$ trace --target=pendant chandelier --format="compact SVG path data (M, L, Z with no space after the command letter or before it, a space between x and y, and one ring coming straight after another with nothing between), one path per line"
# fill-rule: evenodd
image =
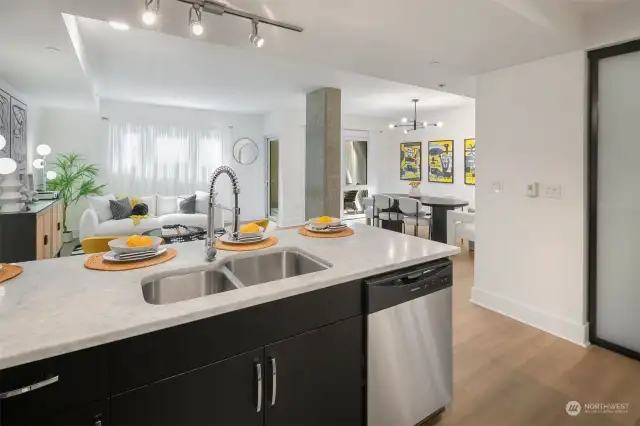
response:
M417 120L417 104L419 101L419 99L413 99L412 101L414 104L414 116L413 120L409 121L406 117L402 117L401 124L390 124L389 127L390 129L399 128L404 128L404 133L406 134L412 131L424 129L428 127L443 127L443 122L430 123Z

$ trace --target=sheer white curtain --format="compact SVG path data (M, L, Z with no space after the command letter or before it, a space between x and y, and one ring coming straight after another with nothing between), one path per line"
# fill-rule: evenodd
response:
M136 196L144 196L156 193L164 195L176 195L192 193L196 190L206 190L209 178L214 169L223 164L223 142L219 129L197 129L170 125L140 124L110 122L109 130L110 173L108 185L111 191L117 194L124 194Z

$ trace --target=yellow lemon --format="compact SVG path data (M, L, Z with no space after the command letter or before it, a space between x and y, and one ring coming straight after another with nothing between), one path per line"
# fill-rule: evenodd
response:
M134 236L130 236L127 240L127 246L130 247L144 247L149 246L153 244L153 240L149 236L145 236L133 235Z
M260 230L259 226L257 224L253 223L249 223L240 227L240 232L243 233L252 233L259 232Z
M317 219L317 222L320 223L327 224L325 223L330 223L334 220L331 217L327 216L322 216Z

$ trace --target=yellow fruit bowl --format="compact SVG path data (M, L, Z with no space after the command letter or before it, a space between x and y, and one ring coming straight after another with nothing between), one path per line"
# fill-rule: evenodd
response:
M337 218L333 218L328 216L321 216L323 217L312 218L309 222L312 227L318 229L324 229L331 226L337 226L341 224L341 219Z

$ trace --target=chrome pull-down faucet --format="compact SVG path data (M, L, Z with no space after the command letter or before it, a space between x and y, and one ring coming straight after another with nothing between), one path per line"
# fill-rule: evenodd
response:
M223 174L228 175L231 181L234 198L234 208L232 209L233 217L231 238L236 241L238 237L238 226L240 210L238 206L238 198L240 191L239 181L237 175L233 169L227 166L219 166L211 176L209 194L207 226L207 236L205 242L205 253L207 261L213 261L217 255L214 217L215 219L215 205L214 200L215 186L218 178Z

